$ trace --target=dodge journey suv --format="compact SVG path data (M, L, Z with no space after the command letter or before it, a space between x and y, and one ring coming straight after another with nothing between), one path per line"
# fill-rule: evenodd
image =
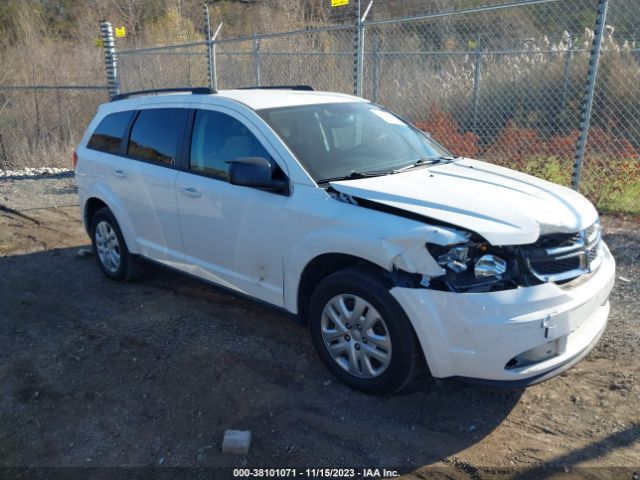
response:
M573 190L478 160L456 157L402 118L359 97L294 88L128 95L101 106L74 155L82 216L100 269L108 278L122 282L136 277L142 259L155 262L289 312L308 325L317 353L331 371L351 387L373 393L398 391L423 369L436 378L457 378L518 387L533 384L559 374L586 356L604 332L609 311L608 297L613 285L615 262L602 239L598 214L590 202Z

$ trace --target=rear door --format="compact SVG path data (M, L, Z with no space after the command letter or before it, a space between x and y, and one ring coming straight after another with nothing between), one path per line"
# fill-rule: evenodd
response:
M126 146L126 136L132 121L136 114L136 110L128 110L108 114L102 119L93 132L87 143L85 151L79 150L80 159L76 173L80 196L84 199L93 183L104 187L104 200L108 202L111 209L120 221L127 219L126 204L126 199L130 191L138 189L143 181L135 174L126 174L131 171L131 161L122 155ZM114 196L116 201L109 201L109 192ZM84 206L84 200L80 203Z
M282 251L283 219L289 198L283 195L256 189L231 185L228 181L229 162L240 157L259 157L274 158L274 153L259 130L246 119L233 111L220 107L216 109L195 110L190 144L187 149L190 161L187 166L188 170L177 175L178 210L188 269L193 274L276 305L283 305L283 278ZM281 169L277 173L285 175Z
M139 111L131 127L125 154L130 165L122 173L138 180L129 184L129 189L124 196L128 213L135 231L136 241L140 253L150 258L167 263L174 263L180 258L183 247L178 225L176 193L176 180L180 163L179 153L181 149L186 122L189 115L188 104L155 104Z

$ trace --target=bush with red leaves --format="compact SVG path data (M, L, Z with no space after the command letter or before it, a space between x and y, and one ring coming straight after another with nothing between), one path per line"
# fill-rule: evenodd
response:
M428 121L416 123L416 127L432 135L432 137L456 155L466 157L476 157L480 151L479 144L479 137L471 132L461 133L460 129L458 124L451 114L441 111L434 102L431 107Z

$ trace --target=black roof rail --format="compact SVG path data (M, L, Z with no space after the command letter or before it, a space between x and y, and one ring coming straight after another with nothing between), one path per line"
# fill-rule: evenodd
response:
M241 90L250 90L254 89L271 90L289 90L310 91L314 91L313 87L309 85L277 85L275 86L259 86L241 87L236 89Z
M170 93L174 93L189 92L193 94L200 94L204 95L217 93L218 92L208 87L185 87L181 88L172 88L154 89L128 92L116 95L111 98L111 101L115 101L125 99L134 96L157 94Z

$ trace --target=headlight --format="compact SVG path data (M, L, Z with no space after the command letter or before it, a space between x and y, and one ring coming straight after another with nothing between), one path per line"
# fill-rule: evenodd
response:
M437 261L439 265L444 266L457 273L460 273L467 270L468 251L468 247L455 247L452 248L444 254L438 256Z
M507 272L507 262L499 257L492 255L484 255L478 259L475 264L474 271L476 278L487 277L495 277L500 278Z
M518 270L517 262L513 251L506 248L497 248L485 243L470 243L448 247L427 244L427 248L436 261L445 271L444 275L430 278L428 283L430 287L441 285L452 291L461 292L479 292L506 289L516 286L513 282Z

